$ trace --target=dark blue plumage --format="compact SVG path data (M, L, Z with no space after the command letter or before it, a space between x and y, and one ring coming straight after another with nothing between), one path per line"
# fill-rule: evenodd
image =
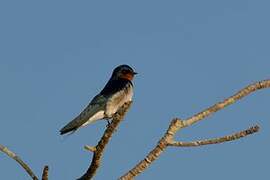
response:
M132 86L133 86L132 82L130 80L124 79L115 79L108 81L108 82L101 92L100 91L100 95L102 95L106 97L111 96L113 94L114 94L119 91L124 89L129 82Z

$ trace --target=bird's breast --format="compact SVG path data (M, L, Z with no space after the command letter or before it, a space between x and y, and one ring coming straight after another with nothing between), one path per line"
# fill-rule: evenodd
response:
M120 107L124 105L124 103L131 101L133 96L133 88L131 84L129 83L121 90L120 90L115 93L110 97L109 97L108 101L106 105L106 108L105 113L107 117L111 117L117 112Z

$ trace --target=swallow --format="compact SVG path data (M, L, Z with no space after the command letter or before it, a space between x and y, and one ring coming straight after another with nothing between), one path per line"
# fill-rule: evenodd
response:
M105 86L99 94L95 96L84 110L76 117L60 130L60 134L62 135L70 132L74 132L80 128L93 123L98 120L105 119L107 120L112 118L113 116L124 103L131 101L133 96L133 86L132 81L134 77L137 73L128 65L120 65L114 69L112 74L109 80Z

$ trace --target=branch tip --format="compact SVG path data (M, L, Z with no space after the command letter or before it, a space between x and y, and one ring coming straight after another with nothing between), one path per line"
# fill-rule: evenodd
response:
M95 152L96 151L96 147L94 146L85 145L84 148L84 149L88 151Z
M46 165L43 170L42 176L42 180L48 180L48 175L49 167L50 166Z

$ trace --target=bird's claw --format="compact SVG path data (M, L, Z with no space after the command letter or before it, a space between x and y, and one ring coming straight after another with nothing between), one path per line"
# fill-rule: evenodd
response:
M111 124L110 120L107 119L107 123L106 127L108 128Z

